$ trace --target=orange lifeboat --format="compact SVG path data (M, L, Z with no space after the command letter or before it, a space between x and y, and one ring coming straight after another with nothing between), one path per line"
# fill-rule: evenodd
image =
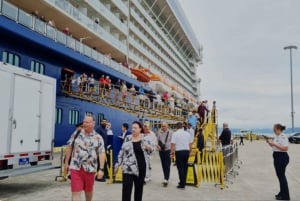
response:
M176 86L175 85L171 85L171 90L175 90L176 88Z
M152 74L150 78L151 81L161 81L161 77L157 74Z
M142 82L150 82L151 75L150 77L149 73L148 75L149 69L143 68L131 68L130 70L132 71L130 72L138 78L136 79Z

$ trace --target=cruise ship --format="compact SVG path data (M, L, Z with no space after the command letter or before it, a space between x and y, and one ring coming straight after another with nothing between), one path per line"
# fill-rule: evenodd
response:
M202 61L202 48L192 30L178 1L174 0L25 0L0 0L0 57L2 62L10 64L55 78L57 82L55 133L54 147L65 145L76 124L83 120L85 114L92 114L96 117L97 127L104 118L112 123L113 133L117 136L121 134L121 125L126 122L130 124L133 120L149 121L154 129L157 129L161 121L166 121L171 125L186 118L187 113L195 108L200 92L199 86L200 78L196 75L197 67ZM164 102L158 101L156 97L165 96L168 91L169 100ZM94 82L90 80L92 73Z

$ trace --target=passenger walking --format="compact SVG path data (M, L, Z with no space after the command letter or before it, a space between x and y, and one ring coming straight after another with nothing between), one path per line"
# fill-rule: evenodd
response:
M239 145L244 145L244 140L243 139L244 137L241 133L240 137L240 141Z
M157 145L157 139L156 135L153 131L152 132L150 128L150 124L149 122L145 122L143 126L144 134L144 138L147 143L152 147L152 150L147 152L147 166L146 173L145 182L151 181L151 168L152 170L151 164L151 160L152 154L155 150Z
M193 129L196 129L197 123L197 117L195 109L193 112L189 112L188 117L188 121L187 122L191 124Z
M288 150L288 144L289 144L287 136L283 133L286 127L280 124L275 124L273 129L274 131L275 136L273 140L267 140L267 143L272 147L273 151L274 165L276 173L277 176L280 184L280 192L274 197L278 200L290 200L290 196L289 192L288 183L285 175L285 171L287 166L289 162L289 156L287 152Z
M125 139L121 149L118 155L118 161L115 167L115 172L117 172L118 167L122 165L123 178L122 187L122 201L131 201L131 196L133 185L134 184L135 191L134 194L134 201L142 201L144 182L145 177L146 173L146 164L147 152L152 150L152 147L147 144L144 139L143 132L143 127L141 123L137 121L132 123L132 135L128 135Z
M65 163L65 169L70 169L71 175L71 182L72 200L75 201L80 200L82 191L86 192L85 193L85 197L86 201L92 201L94 182L95 175L97 168L97 154L99 158L99 164L100 168L96 177L99 179L103 178L104 162L106 158L105 153L104 143L102 138L99 134L95 132L94 128L95 124L94 116L85 116L83 123L83 128L81 132L76 139L74 139L75 135L72 135L68 142L67 152ZM71 157L71 162L69 167L68 161ZM73 150L72 154L70 150Z
M158 149L161 162L162 170L163 168L163 173L164 177L163 184L165 187L169 184L168 183L170 176L171 159L170 154L171 140L173 132L168 128L168 124L166 122L162 122L160 130L158 132L157 138L158 142L157 149Z
M198 112L200 124L202 127L202 125L205 121L206 113L210 112L209 111L206 107L203 101L202 101L198 107Z
M203 152L203 151L205 147L205 143L204 139L203 130L201 127L200 130L199 128L197 132L196 130L195 138L196 137L198 138L198 142L197 147L200 152L200 162L202 162ZM196 160L195 163L197 162Z
M173 133L171 141L171 154L172 158L175 154L176 160L176 164L178 171L179 178L179 182L177 188L180 189L185 189L187 172L188 164L188 159L191 148L192 142L191 138L189 133L183 129L183 124L179 121L176 126L177 126L177 131Z
M188 123L187 122L187 127L186 131L190 133L191 139L194 140L195 135L195 131L192 127L192 124Z

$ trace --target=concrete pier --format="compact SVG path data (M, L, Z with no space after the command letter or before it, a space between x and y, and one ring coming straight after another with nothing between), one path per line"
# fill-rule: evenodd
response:
M275 200L275 196L279 191L279 185L273 165L272 152L271 148L263 141L254 141L252 142L246 141L244 146L239 147L239 158L242 162L241 168L236 170L240 173L235 178L230 177L234 184L227 183L228 188L221 190L212 183L202 183L199 188L192 186L187 186L185 190L179 190L175 188L178 182L178 176L176 167L172 165L170 182L167 188L162 186L162 173L158 153L153 157L152 168L152 180L144 186L143 201L175 201L218 200L243 200L247 201L258 200ZM51 170L27 175L14 177L4 180L0 180L0 201L13 200L20 201L37 200L41 201L58 200L71 200L70 182L55 182L54 179L59 173L58 169ZM300 151L300 144L290 144L289 148L290 162L287 168L287 176L292 200L300 200L300 159L299 155ZM118 183L110 184L95 182L94 200L113 201L117 201L121 200L121 194L122 184ZM55 160L58 161L59 154Z

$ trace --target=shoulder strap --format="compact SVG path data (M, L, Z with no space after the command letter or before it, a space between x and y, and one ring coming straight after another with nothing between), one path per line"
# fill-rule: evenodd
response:
M78 130L75 135L72 143L71 153L73 153L74 146L76 138L78 137L81 132L81 130Z
M166 143L168 138L169 132L168 130L167 135L165 139L165 145Z
M69 160L69 164L70 164L72 155L74 150L74 146L76 138L78 137L81 132L81 130L78 130L75 135L72 143L71 150L71 155Z

